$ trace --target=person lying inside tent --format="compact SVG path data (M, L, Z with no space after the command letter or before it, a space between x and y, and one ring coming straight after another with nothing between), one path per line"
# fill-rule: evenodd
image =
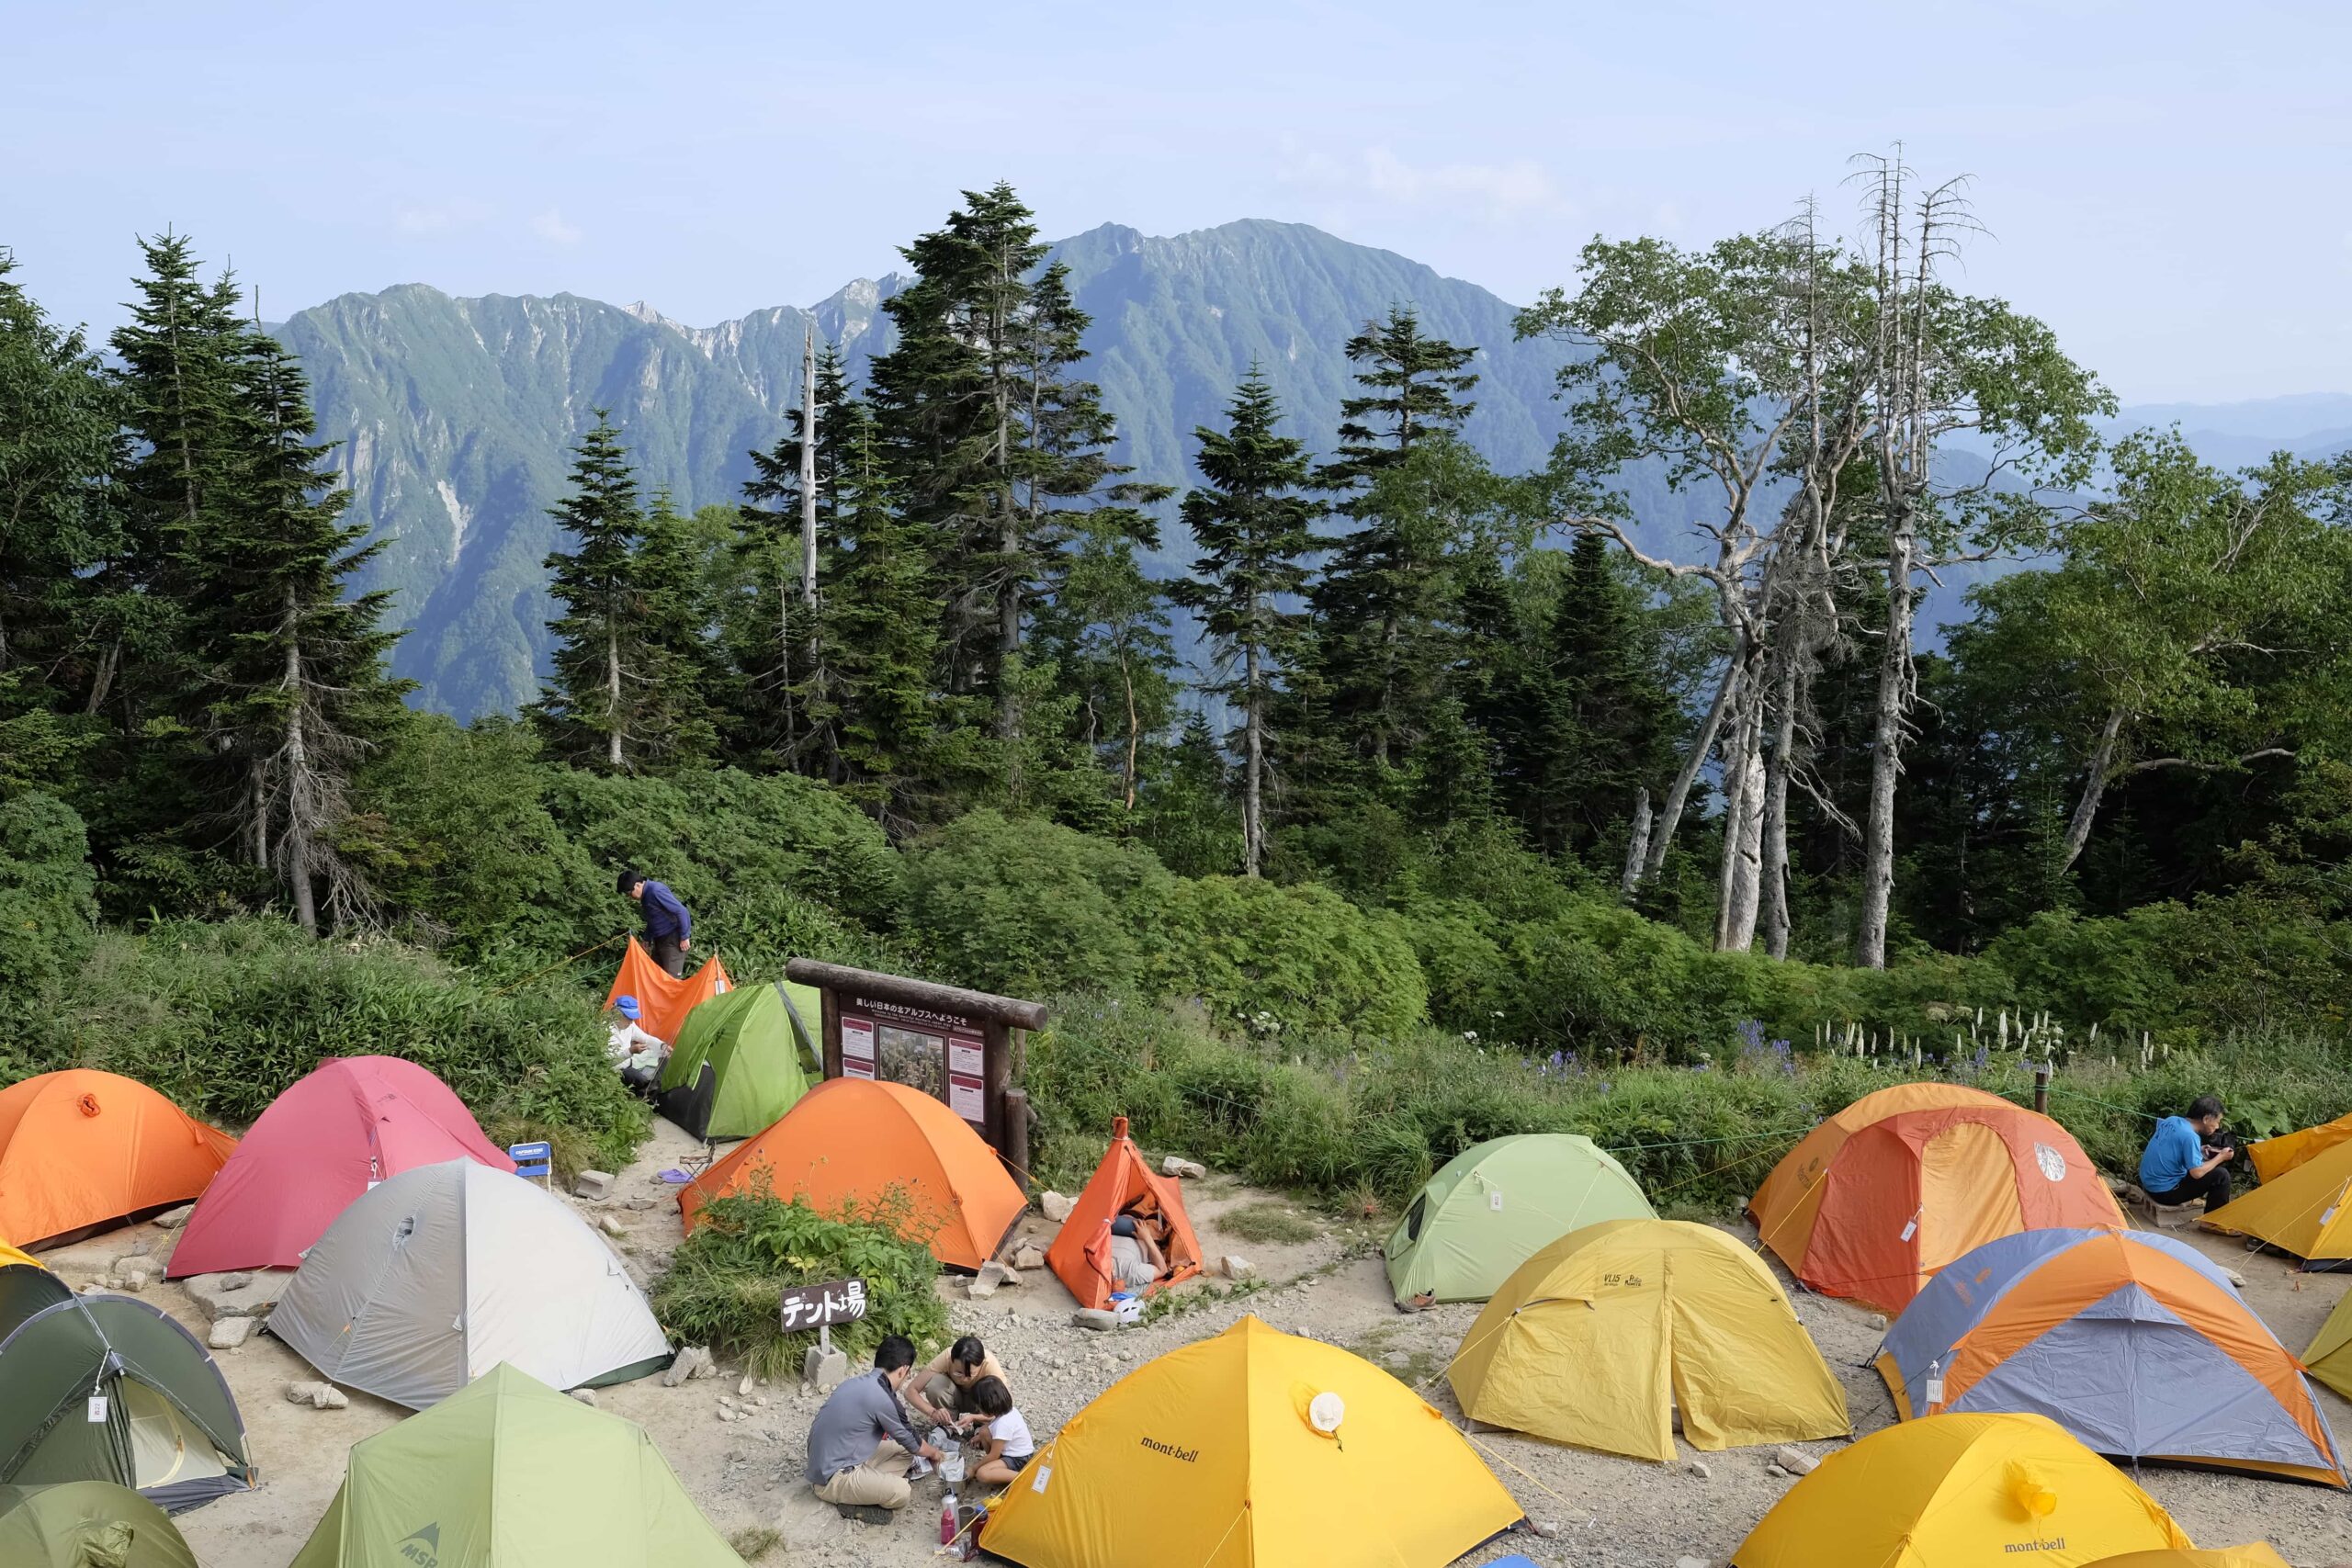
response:
M660 1075L662 1064L669 1050L667 1043L641 1027L642 1006L634 995L623 995L616 998L611 1010L615 1016L608 1023L609 1035L608 1056L625 1082L635 1093L649 1094Z
M639 901L644 923L644 945L654 962L673 978L683 977L686 955L691 944L692 919L688 909L666 884L647 878L634 869L623 869L616 874L616 892Z
M2222 1133L2223 1102L2210 1094L2192 1100L2186 1116L2167 1117L2159 1122L2144 1151L2139 1170L2140 1183L2153 1203L2169 1208L2202 1200L2209 1213L2231 1201L2231 1179L2225 1165L2237 1155L2234 1142Z
M1122 1290L1140 1290L1148 1288L1168 1272L1168 1264L1163 1250L1152 1233L1153 1224L1148 1216L1141 1220L1135 1214L1124 1213L1112 1222L1110 1240L1113 1275Z
M987 1422L983 1433L973 1440L981 1456L971 1473L978 1482L996 1487L1009 1486L1035 1455L1036 1443L1024 1417L1015 1406L1009 1390L1001 1379L983 1376L975 1382L969 1393L979 1416Z
M910 1498L910 1473L928 1473L928 1465L944 1458L942 1450L914 1436L899 1396L914 1371L914 1346L902 1335L887 1337L876 1348L874 1373L850 1380L834 1390L811 1423L805 1474L819 1499L870 1522L887 1522ZM919 1472L913 1469L919 1460L926 1468Z
M1010 1387L1002 1368L978 1337L967 1334L917 1372L906 1391L906 1403L915 1413L942 1428L967 1427L980 1412L971 1393L978 1382L992 1379Z

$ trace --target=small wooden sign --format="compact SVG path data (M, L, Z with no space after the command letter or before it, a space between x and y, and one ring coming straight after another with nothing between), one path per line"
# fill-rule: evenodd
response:
M829 1328L832 1325L860 1320L866 1315L867 1304L865 1287L862 1280L852 1279L785 1289L780 1295L780 1324L786 1333Z

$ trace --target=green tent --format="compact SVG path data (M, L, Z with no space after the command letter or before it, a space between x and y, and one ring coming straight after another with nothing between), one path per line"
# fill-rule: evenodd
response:
M1637 1184L1615 1159L1582 1135L1545 1134L1506 1136L1477 1144L1457 1155L1424 1186L1385 1246L1393 1298L1402 1306L1424 1297L1440 1302L1485 1301L1494 1294L1526 1258L1571 1231L1607 1220L1657 1217Z
M786 981L739 987L701 1001L687 1015L656 1087L660 1112L694 1136L708 1139L748 1138L773 1124L807 1091L813 1076L821 1076L820 998L816 989Z
M197 1560L177 1529L161 1509L131 1490L107 1483L90 1481L28 1488L0 1486L0 1562L10 1568L199 1568Z
M503 1362L447 1400L351 1447L345 1480L291 1568L413 1568L435 1562L469 1568L579 1568L584 1564L641 1564L662 1568L741 1568L739 1558L700 1513L642 1427L580 1403Z
M143 1302L119 1294L74 1295L44 1269L19 1265L0 1269L0 1482L25 1486L96 1479L129 1485L170 1512L181 1512L254 1483L242 1419L225 1382L206 1348L168 1315Z

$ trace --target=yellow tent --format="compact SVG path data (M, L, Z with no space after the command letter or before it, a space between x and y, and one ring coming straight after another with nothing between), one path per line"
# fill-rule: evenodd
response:
M1522 1511L1445 1417L1387 1373L1343 1349L1278 1332L1251 1315L1220 1334L1156 1358L1112 1385L1068 1422L991 1507L979 1544L989 1553L1035 1568L1246 1568L1296 1564L1325 1568L1439 1568L1518 1521Z
M2252 1236L2306 1259L2339 1260L2352 1257L2352 1140L2321 1148L2240 1198L2205 1214L2201 1223L2211 1228Z
M2192 1545L2162 1508L2111 1463L2093 1453L2048 1419L2038 1416L1943 1414L1884 1428L1831 1456L1782 1496L1731 1557L1735 1568L1976 1568L2025 1554L2041 1568L2075 1568L2123 1552Z
M2306 1373L2347 1398L2352 1398L2352 1292L2347 1292L2337 1303L2301 1358Z
M1581 1227L1539 1249L1514 1271L1475 1322L1449 1371L1463 1413L1479 1421L1563 1442L1668 1462L1675 1457L1670 1412L1679 1406L1690 1443L1702 1450L1841 1436L1852 1430L1844 1394L1766 1266L1737 1240L1706 1224L1627 1218Z
M2086 1568L2290 1568L2284 1558L2264 1542L2256 1542L2243 1546L2206 1551L2184 1550L2162 1550L2135 1552L2099 1560Z
M2246 1153L2259 1180L2267 1183L2324 1152L2352 1141L2352 1114L2334 1121L2249 1145Z

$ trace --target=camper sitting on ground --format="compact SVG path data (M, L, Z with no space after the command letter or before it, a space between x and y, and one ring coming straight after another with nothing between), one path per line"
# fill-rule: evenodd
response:
M667 1043L640 1026L641 1004L633 994L616 998L612 1010L616 1016L609 1023L608 1056L625 1082L633 1091L647 1093L659 1078L662 1062L668 1050Z
M1136 1291L1150 1286L1167 1272L1167 1260L1159 1245L1132 1214L1122 1214L1111 1223L1112 1270L1120 1288Z
M2230 1201L2231 1179L2225 1165L2237 1154L2233 1143L2221 1134L2223 1107L2219 1098L2204 1095L2190 1103L2187 1117L2167 1117L2159 1122L2143 1156L2139 1173L2141 1185L2153 1203L2169 1208L2202 1200L2209 1212Z
M908 1424L899 1396L913 1371L914 1348L905 1337L886 1337L876 1351L874 1373L845 1382L830 1395L810 1426L805 1473L818 1498L871 1522L883 1522L910 1501L909 1474L917 1459L933 1463L944 1457L942 1450L917 1438Z
M1014 1405L1008 1387L998 1378L982 1376L973 1383L970 1393L973 1403L987 1423L983 1437L974 1442L983 1452L972 1473L977 1481L995 1487L1009 1486L1035 1453L1035 1439L1027 1422Z
M906 1390L906 1402L912 1411L943 1428L970 1425L964 1418L978 1414L978 1406L973 1403L972 1390L981 1380L993 1379L1010 1387L1002 1368L978 1337L967 1335L960 1337L916 1374Z

